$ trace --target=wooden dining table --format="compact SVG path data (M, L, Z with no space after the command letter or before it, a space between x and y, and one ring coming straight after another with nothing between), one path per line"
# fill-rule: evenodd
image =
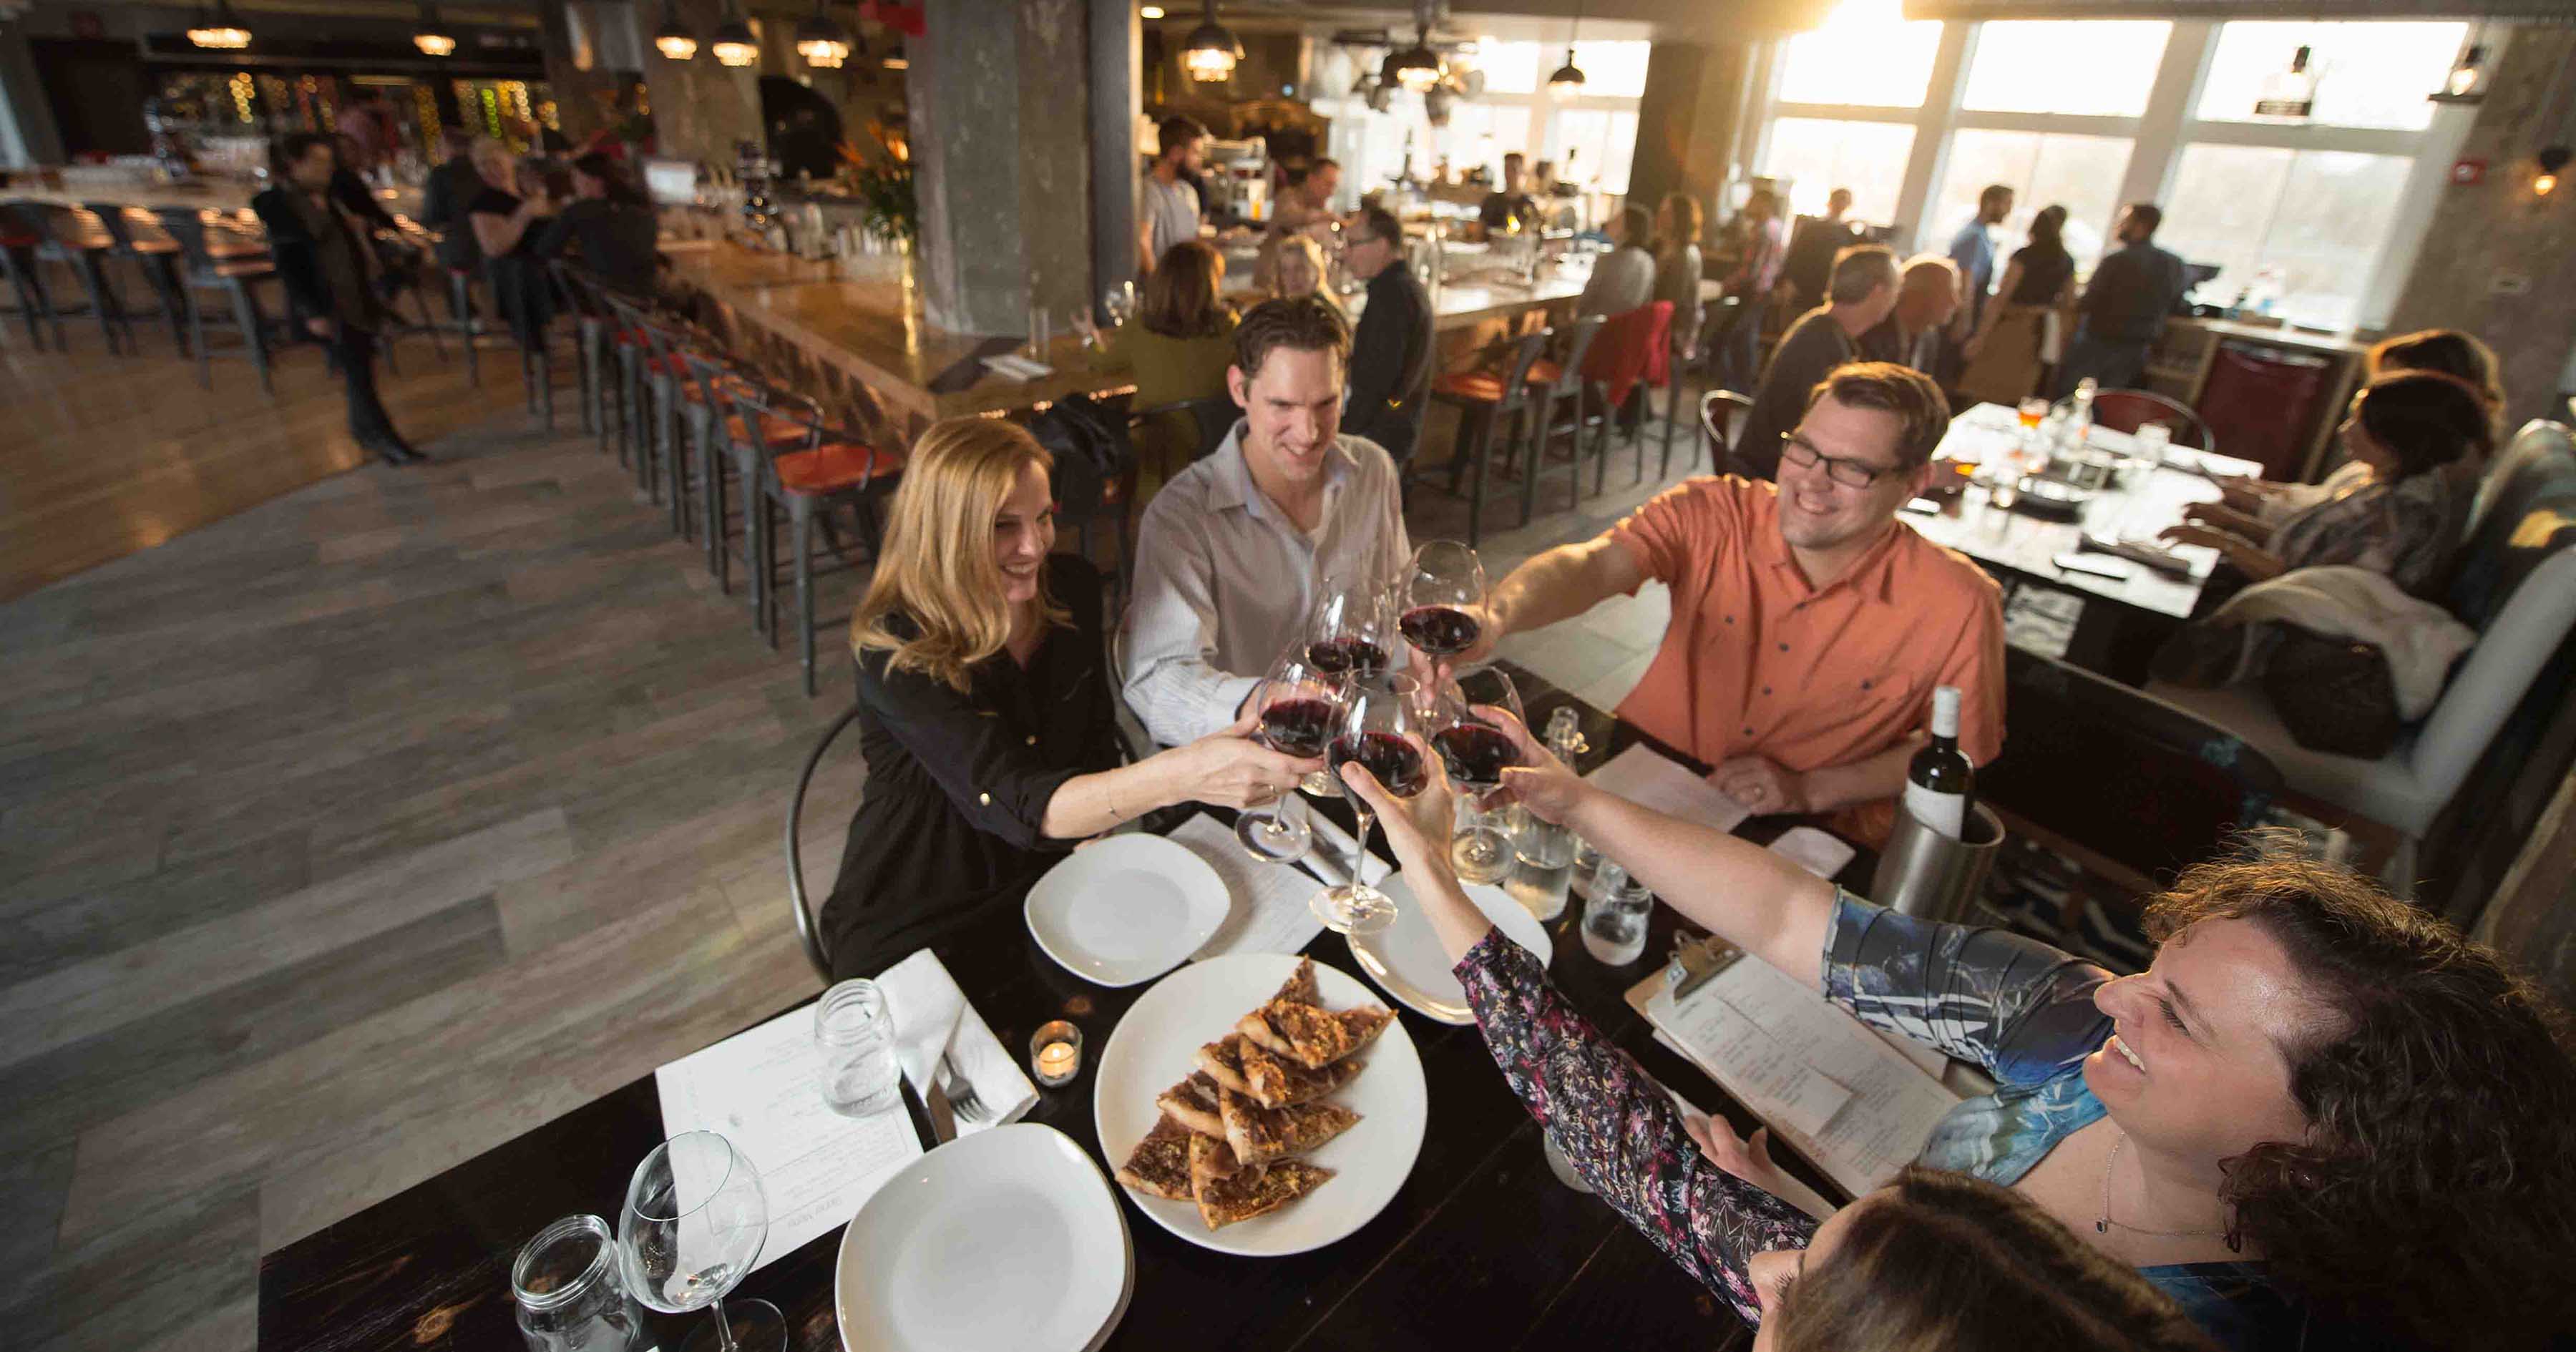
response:
M1538 1128L1506 1085L1477 1029L1436 1023L1406 1008L1401 1020L1421 1053L1429 1122L1410 1176L1382 1211L1344 1239L1304 1254L1256 1259L1207 1250L1133 1216L1134 1295L1108 1349L1552 1348L1582 1346L1723 1349L1743 1346L1750 1334L1728 1305L1695 1282L1597 1198L1562 1186L1544 1161ZM401 1347L426 1351L518 1347L509 1269L521 1244L564 1214L616 1215L631 1171L666 1134L652 1073L261 1258L257 1334L265 1352ZM984 932L939 949L944 964L1005 1047L1024 1046L1040 1022L1070 1018L1100 1046L1149 985L1097 988L1046 958L1012 907ZM1682 926L1669 907L1655 906L1643 960L1614 968L1589 957L1576 930L1579 899L1554 923L1551 978L1576 1007L1656 1078L1749 1132L1754 1120L1692 1064L1660 1044L1622 994L1664 962ZM838 1352L834 1282L841 1232L837 1227L749 1275L733 1294L777 1304L798 1352ZM1531 719L1542 723L1557 707L1574 706L1590 746L1583 769L1650 737L1524 671L1513 669ZM1109 1173L1092 1118L1096 1054L1067 1086L1043 1092L1026 1119L1063 1131ZM1343 939L1326 931L1304 950L1319 963L1359 971ZM707 1314L647 1317L661 1346L673 1347ZM1838 1191L1795 1152L1774 1148L1785 1167L1829 1197ZM1737 834L1764 842L1799 822L1793 817L1747 821ZM1858 886L1876 863L1864 849L1839 879Z

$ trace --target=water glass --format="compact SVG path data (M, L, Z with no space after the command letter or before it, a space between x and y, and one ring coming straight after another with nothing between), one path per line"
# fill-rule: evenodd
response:
M894 1029L882 990L870 980L854 979L834 985L818 1000L815 1009L815 1043L821 1058L821 1088L824 1100L835 1112L852 1117L867 1117L894 1110L900 1103Z
M602 1219L587 1214L562 1217L542 1230L519 1251L511 1275L517 1322L532 1352L621 1352L642 1340L643 1312L622 1281L612 1232Z
M1647 886L1628 877L1624 868L1615 861L1604 860L1595 878L1581 924L1584 946L1595 959L1609 965L1622 966L1636 961L1643 955L1653 896Z
M2134 434L2134 452L2137 457L2151 464L2160 465L2164 464L2171 439L2171 427L2161 422L2147 422L2137 428Z

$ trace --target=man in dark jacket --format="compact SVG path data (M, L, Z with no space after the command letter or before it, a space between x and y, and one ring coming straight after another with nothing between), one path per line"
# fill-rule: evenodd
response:
M1344 434L1370 439L1385 449L1400 468L1410 461L1423 427L1433 363L1433 318L1428 294L1405 260L1402 227L1394 216L1380 207L1363 210L1344 241L1344 260L1351 273L1367 282L1366 304L1357 325L1348 368L1349 403L1341 424Z
M276 185L255 196L250 204L266 228L273 262L294 313L312 336L331 345L345 385L352 438L391 465L399 466L427 459L398 435L376 392L374 359L383 313L368 280L370 253L358 226L331 194L337 163L331 136L298 132L280 139L271 156Z
M2135 387L2144 375L2150 350L2188 287L2188 275L2183 259L2150 243L2162 217L2157 205L2140 202L2125 207L2114 228L2119 247L2106 255L2094 270L2079 304L2080 326L2060 366L2055 397L2066 398L2083 378L2093 377L2101 389Z
M428 173L424 188L421 225L444 233L437 253L442 266L472 275L480 270L481 256L467 216L467 207L486 187L471 158L472 136L460 128L447 128L440 139L449 158Z

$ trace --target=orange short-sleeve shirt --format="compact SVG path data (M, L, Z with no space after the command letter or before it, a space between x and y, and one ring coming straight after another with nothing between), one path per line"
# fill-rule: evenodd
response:
M1985 765L2000 753L2004 728L2004 644L1999 585L1976 565L1898 523L1869 553L1822 590L1811 586L1779 533L1775 485L1729 476L1692 478L1646 503L1611 531L1649 575L1672 588L1672 619L1658 653L1619 713L1659 739L1714 765L1740 755L1760 755L1796 773L1849 763L1884 751L1924 727L1935 685L1955 685L1963 691L1960 745L1974 764ZM1873 844L1883 840L1894 813L1889 800L1840 813L1833 824Z

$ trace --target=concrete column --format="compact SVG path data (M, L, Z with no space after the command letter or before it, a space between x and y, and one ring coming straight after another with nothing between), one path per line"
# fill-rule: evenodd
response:
M566 3L539 4L540 44L546 77L557 103L559 129L577 147L609 124L613 99L636 71L613 68L609 54L622 51L631 59L665 64L658 53L640 45L633 31L637 13L632 5L589 5L577 16ZM601 31L603 24L621 24L627 31L611 35Z
M1091 215L1090 16L1088 0L950 0L929 10L927 34L911 43L908 107L921 213L917 267L931 324L977 334L1021 335L1033 300L1046 306L1060 324L1087 301L1094 264Z
M2560 109L2557 127L2544 123L2552 84L2576 58L2576 31L2551 26L2519 25L2500 61L2459 156L2486 163L2482 183L2444 185L2421 249L2390 318L2390 332L2449 326L2477 334L2498 353L2508 397L2507 428L2533 417L2565 417L2557 392L2576 340L2576 240L2576 185L2565 180L2545 198L2533 192L2534 152L2542 145L2563 139L2576 119Z
M1697 199L1712 226L1721 212L1716 196L1731 167L1731 148L1738 142L1750 67L1757 46L1748 41L1714 39L1703 42L1657 42L1651 53L1645 90L1640 102L1638 136L1632 161L1630 200L1653 208L1665 193L1679 189Z
M0 23L0 166L25 167L37 164L62 164L66 158L22 22Z
M1087 304L1124 282L1137 280L1134 241L1138 231L1133 184L1140 164L1134 129L1141 109L1141 24L1130 0L1089 0L1092 277Z

